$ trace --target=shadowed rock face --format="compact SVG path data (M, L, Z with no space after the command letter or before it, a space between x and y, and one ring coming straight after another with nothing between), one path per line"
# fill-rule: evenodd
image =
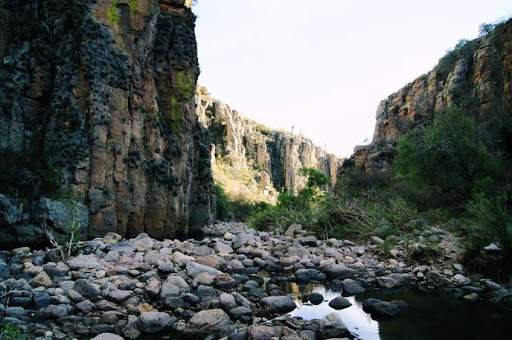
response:
M495 142L496 135L492 132L503 122L510 121L512 113L512 19L498 26L487 35L470 42L457 53L453 53L444 58L433 70L419 77L381 102L377 109L375 129L372 144L365 146L357 146L352 156L338 170L338 184L349 169L378 170L389 168L392 163L397 139L404 134L416 129L422 129L430 123L433 113L449 107L458 106L468 115L475 117L480 135L485 142L491 145Z
M207 132L198 122L195 109L194 94L199 71L194 26L195 17L183 1L152 1L74 0L20 1L0 0L0 81L0 151L10 153L33 164L41 164L57 170L60 187L70 188L76 200L88 205L90 213L89 236L97 236L113 231L130 237L145 232L156 238L170 237L200 230L211 218L213 183L210 167L210 142ZM39 198L36 191L23 199L30 201Z
M263 125L244 117L224 103L211 97L206 88L198 88L196 92L196 100L197 114L201 123L207 128L211 135L213 146L213 162L221 160L236 168L248 168L255 171L257 182L262 184L261 189L271 193L276 190L291 193L297 193L306 183L306 177L298 175L298 170L302 167L309 167L314 168L330 176L333 184L336 179L335 175L339 162L338 158L315 145L311 140L283 131L273 130Z

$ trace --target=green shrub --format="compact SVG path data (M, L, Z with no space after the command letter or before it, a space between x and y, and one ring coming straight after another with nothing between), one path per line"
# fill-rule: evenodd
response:
M493 242L497 242L506 254L512 255L512 219L508 208L512 202L511 197L505 191L491 196L483 194L478 194L468 205L467 210L469 217L469 221L474 227L469 236L469 243L472 248L480 249Z
M26 337L22 335L20 328L16 325L8 323L4 323L6 324L3 324L0 333L0 340L19 340L26 339Z
M302 176L307 176L306 188L318 190L319 189L323 189L330 184L330 178L325 174L313 168L303 167L299 169L299 174Z
M458 60L464 60L472 62L472 58L475 52L478 45L478 40L470 40L462 39L440 59L435 69L438 72L446 76L449 72L453 71L455 65Z
M216 213L217 219L222 220L227 220L231 218L232 210L231 203L228 196L227 195L224 190L221 186L216 184L214 187L216 199Z
M398 140L398 153L395 159L394 164L399 176L408 180L414 185L425 190L438 189L444 194L449 196L457 201L466 200L471 197L475 182L482 179L491 174L495 165L492 157L485 146L478 138L474 120L465 116L457 109L452 108L436 114L431 125L424 132L406 135Z

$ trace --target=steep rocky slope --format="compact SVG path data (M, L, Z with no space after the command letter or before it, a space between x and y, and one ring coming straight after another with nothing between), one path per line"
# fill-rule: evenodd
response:
M0 0L0 149L1 155L16 172L4 166L1 175L2 193L14 198L16 207L22 204L23 210L15 219L16 225L25 225L34 219L32 204L41 197L53 195L66 189L70 196L88 207L90 214L90 236L96 236L112 231L131 237L145 231L155 238L170 237L198 230L211 219L213 183L210 168L210 142L207 133L198 122L195 110L194 93L199 72L194 26L195 17L183 0L69 0ZM2 234L17 239L16 226L2 228Z
M365 171L387 169L392 162L397 138L413 129L421 129L428 125L434 113L448 107L458 106L466 113L476 118L481 138L492 148L497 137L495 132L499 126L512 119L512 19L497 26L493 31L475 40L461 44L442 58L437 66L431 71L419 77L381 102L377 109L375 130L372 143L366 146L357 147L351 158L345 161L337 174L340 181L347 171L355 168Z
M196 99L197 113L200 121L206 127L210 133L213 145L212 157L213 161L214 177L227 187L230 194L235 197L252 197L254 201L260 200L275 201L277 191L282 192L295 193L305 185L306 177L298 175L298 170L302 167L308 167L315 168L330 176L334 185L336 179L335 174L340 161L337 157L314 145L311 140L282 131L276 131L244 117L224 103L211 97L206 88L198 88L196 92ZM229 185L225 173L230 174L232 182L245 182L245 185Z

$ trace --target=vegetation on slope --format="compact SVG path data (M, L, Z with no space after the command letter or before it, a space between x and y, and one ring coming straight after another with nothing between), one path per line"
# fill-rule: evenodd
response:
M376 235L387 242L396 242L397 238L404 240L413 238L422 230L433 225L449 230L464 238L467 258L483 256L482 248L494 243L501 251L491 259L497 263L492 274L500 273L496 268L506 272L511 268L512 242L511 196L512 190L509 171L511 130L505 126L501 128L501 146L499 156L493 155L478 138L475 121L467 116L460 109L454 108L433 114L432 123L422 131L408 134L399 139L392 170L378 172L355 170L347 174L340 192L335 195L323 190L329 181L328 177L314 169L303 168L300 173L308 178L307 186L296 195L280 194L276 206L260 206L249 214L248 222L258 230L280 229L284 231L293 223L299 223L311 233L324 239L333 238L364 241ZM480 262L480 271L484 269L486 261L467 263L476 267Z

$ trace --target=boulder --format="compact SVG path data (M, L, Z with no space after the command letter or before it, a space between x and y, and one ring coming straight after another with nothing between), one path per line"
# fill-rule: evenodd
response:
M229 314L233 316L234 319L239 320L248 319L249 321L253 313L253 311L249 308L241 306L237 307L236 307L229 310Z
M329 302L329 306L334 309L339 310L347 308L351 306L352 305L350 301L349 300L345 298L340 296L333 299Z
M260 303L263 308L262 315L274 314L284 314L292 311L296 308L296 304L290 297L286 296L269 296L261 299Z
M299 243L304 246L316 247L318 244L318 239L314 236L306 236L308 237L304 237L298 238Z
M155 333L170 329L175 322L177 321L177 317L171 317L169 314L161 312L145 312L140 315L138 319L139 329L144 333Z
M228 254L233 253L233 248L227 244L223 242L219 241L217 241L214 246L214 248L215 252L220 253L224 253Z
M91 339L94 340L124 340L123 337L113 333L102 333Z
M263 325L251 325L248 329L248 339L253 340L260 340L277 339L276 329L272 327Z
M101 291L99 285L93 283L86 279L78 279L75 283L73 287L73 289L84 297L87 298L95 298L101 295Z
M48 198L41 198L37 204L37 208L39 216L46 216L47 222L50 225L59 230L64 231L75 221L78 222L81 229L86 229L89 225L89 209L84 205L76 201L70 201L72 202L64 201L52 200Z
M0 226L4 226L8 225L13 224L19 221L21 216L22 210L22 205L2 194L0 194Z
M86 268L87 269L95 269L101 267L96 256L93 254L89 255L79 255L72 259L67 261L67 264L71 270L77 270Z
M389 289L398 287L402 285L402 282L393 278L384 276L380 276L382 277L377 277L377 282L380 287Z
M359 273L357 270L349 268L344 265L340 264L332 264L325 266L322 271L326 274L328 278L333 279L341 279L352 278L356 277Z
M30 285L35 288L42 286L47 288L51 287L53 283L52 282L51 278L48 276L46 272L42 271L40 273L35 276L31 281L30 279Z
M336 338L340 338L351 335L347 327L339 315L335 312L334 312L327 315L318 321L319 328L317 332L318 338L323 339Z
M293 224L289 226L285 233L285 236L293 237L297 234L299 234L301 233L303 229L301 224L293 223Z
M365 292L365 288L357 281L350 279L346 279L342 281L343 293L344 296L350 296L358 294Z
M109 232L102 238L102 242L105 244L113 244L121 241L122 240L122 236L118 234L113 232Z
M456 274L453 278L454 283L457 285L463 286L468 285L471 283L471 279L468 278L460 274Z
M221 309L212 309L210 310L203 310L195 314L189 321L184 331L185 335L191 338L200 339L204 339L212 335L217 338L221 338L227 336L232 330L233 325L228 315Z
M195 258L191 256L186 255L180 252L176 252L172 255L172 259L176 266L182 268L187 264L192 261L195 261Z
M182 277L178 276L169 276L163 284L161 288L160 295L161 299L164 300L168 297L176 297L182 294L190 292L190 288L186 281Z
M325 280L326 279L326 275L318 270L312 268L308 269L302 268L304 269L300 269L295 272L296 280L299 282L320 282Z
M243 246L255 244L255 239L254 235L247 233L243 232L234 236L232 242L232 246L235 250L236 249L243 247Z
M322 294L314 292L314 293L309 294L308 299L313 305L318 305L323 302L324 298Z
M107 251L111 251L116 252L122 255L123 254L130 254L138 251L137 247L135 247L132 243L128 241L123 241L125 242L120 242L107 245L106 248Z
M222 272L212 267L202 265L195 262L188 262L186 266L187 275L193 278L194 278L199 274L205 272L209 274L210 275L215 276L223 274Z
M386 242L382 239L376 236L372 236L370 239L371 244L376 245L381 245L385 243Z
M403 309L407 308L407 304L402 301L394 301L388 302L373 298L369 298L371 299L366 299L363 303L363 310L368 313L374 314L378 316L396 317Z

